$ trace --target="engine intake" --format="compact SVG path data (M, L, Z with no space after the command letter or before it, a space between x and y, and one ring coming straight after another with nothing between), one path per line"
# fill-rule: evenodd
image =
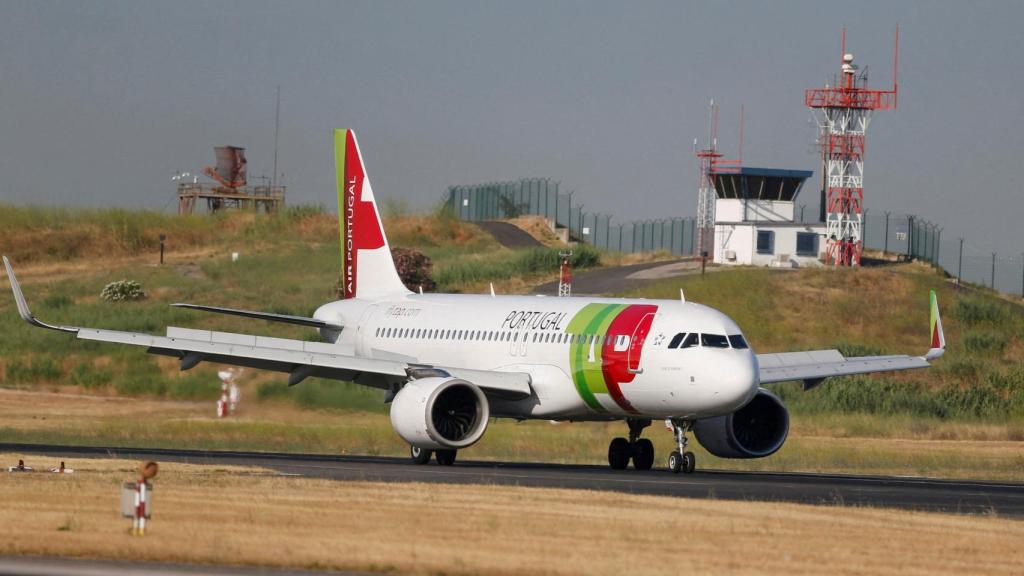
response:
M392 402L390 413L393 428L409 444L426 449L458 449L470 446L479 440L485 432L489 417L489 405L486 397L479 387L465 380L449 377L429 377L410 381L397 393Z
M768 456L776 452L784 443L788 435L789 421L788 412L780 399L772 393L762 388L756 394L752 400L735 412L723 416L697 421L694 427L694 432L699 443L713 455L725 458L759 458Z

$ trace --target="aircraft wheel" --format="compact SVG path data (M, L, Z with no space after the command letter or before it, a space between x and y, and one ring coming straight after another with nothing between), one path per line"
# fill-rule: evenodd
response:
M668 458L668 467L671 472L675 473L679 473L683 468L683 456L677 451L672 451Z
M619 437L612 440L609 446L608 453L608 461L611 468L618 470L622 470L627 467L633 452L629 443L625 438Z
M442 465L449 466L453 465L456 459L457 450L438 450L434 453L438 464Z
M428 464L433 454L432 450L420 448L415 446L410 446L410 454L413 464L421 465Z
M683 459L683 472L688 474L694 472L695 468L695 456L693 452L685 452L682 457Z
M636 470L651 470L654 460L654 449L653 444L648 438L638 439L634 446L633 453L633 462Z

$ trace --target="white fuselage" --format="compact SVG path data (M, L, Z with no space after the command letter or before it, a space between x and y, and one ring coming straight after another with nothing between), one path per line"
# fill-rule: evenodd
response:
M492 401L492 414L503 417L590 420L628 417L697 419L731 413L751 400L759 385L757 358L744 342L739 327L727 316L707 306L679 301L426 294L407 294L391 299L372 301L356 299L332 302L319 308L314 317L347 327L339 334L329 336L347 355L437 366L453 366L486 371L530 373L533 396L521 401ZM687 338L678 335L694 333L703 336Z

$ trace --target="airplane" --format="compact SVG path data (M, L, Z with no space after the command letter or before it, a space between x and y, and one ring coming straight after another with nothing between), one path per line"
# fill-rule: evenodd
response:
M725 458L762 458L779 451L789 434L789 413L779 398L763 385L801 380L807 390L834 376L923 368L942 355L946 344L934 290L930 293L931 347L924 356L893 355L846 358L837 349L756 355L735 321L714 308L685 300L670 300L488 295L415 293L406 288L397 272L354 132L339 128L334 134L340 232L342 299L322 305L309 317L182 303L171 306L309 327L318 330L320 342L170 327L164 336L81 327L46 324L32 315L8 258L3 258L20 316L33 326L74 334L79 339L142 346L150 353L178 358L182 371L206 361L288 373L289 387L313 376L349 381L383 390L394 430L409 446L412 463L452 465L458 452L481 440L492 418L626 422L628 434L610 441L607 460L612 469L651 470L655 457L653 443L640 435L655 420L666 420L677 446L666 459L671 472L693 473L697 459L687 448L689 431L710 454Z

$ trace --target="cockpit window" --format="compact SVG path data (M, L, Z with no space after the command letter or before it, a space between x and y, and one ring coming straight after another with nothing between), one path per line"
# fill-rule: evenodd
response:
M729 348L729 342L725 335L711 334L701 334L701 340L702 346L714 348Z
M736 349L745 349L750 348L741 334L727 336L732 347Z
M679 348L687 348L694 347L699 345L699 337L698 333L689 333L684 340Z
M686 335L685 333L677 333L671 340L668 346L669 349L674 349L678 348L680 344L683 340Z

